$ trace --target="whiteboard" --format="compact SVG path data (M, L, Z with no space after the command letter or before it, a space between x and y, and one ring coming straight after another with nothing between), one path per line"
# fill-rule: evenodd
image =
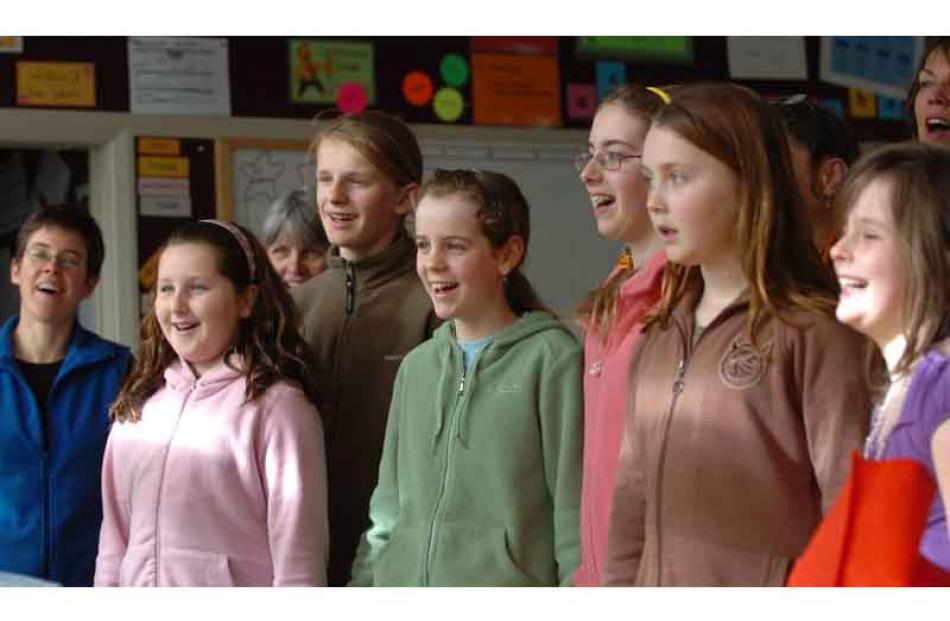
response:
M454 139L446 140L420 138L426 176L437 168L477 168L502 172L516 181L527 199L531 212L531 235L525 272L544 302L564 318L571 318L576 305L610 270L620 249L617 243L604 241L597 234L589 198L571 162L571 155L582 145L571 142L538 144ZM259 234L268 207L283 191L313 184L314 168L306 153L307 141L237 140L219 140L216 149L219 217L230 218Z
M218 217L233 220L246 227L261 238L263 222L272 203L286 191L312 186L315 178L314 164L306 152L308 141L261 140L253 139L223 139L216 142L216 178L218 203L217 210Z

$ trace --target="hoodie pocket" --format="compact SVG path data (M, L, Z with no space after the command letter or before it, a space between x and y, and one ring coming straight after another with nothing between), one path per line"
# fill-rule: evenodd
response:
M234 586L234 579L230 569L227 555L211 552L183 549L168 549L161 552L159 580L162 586L194 586L223 587Z
M506 532L503 528L483 528L446 524L441 525L441 532L438 538L437 548L430 572L430 583L434 586L511 586L519 587L541 586L540 582L522 569L512 556Z
M374 566L373 574L374 578L373 586L421 586L421 568L423 555L425 550L424 529L417 527L404 527L396 526L389 540L380 552Z

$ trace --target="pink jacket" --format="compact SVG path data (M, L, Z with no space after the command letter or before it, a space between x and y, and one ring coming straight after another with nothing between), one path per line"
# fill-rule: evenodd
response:
M328 541L325 459L322 428L318 413L299 388L283 382L275 383L260 398L244 405L245 381L242 374L222 364L196 379L188 366L176 361L165 370L165 385L146 401L140 422L114 424L108 439L103 464L103 520L94 582L96 586L300 586L325 584Z
M592 330L586 335L585 341L583 478L581 504L581 562L574 576L574 586L600 586L604 575L608 530L628 395L628 370L632 350L639 336L643 316L659 300L662 271L666 261L665 253L660 252L621 285L617 320L606 339Z

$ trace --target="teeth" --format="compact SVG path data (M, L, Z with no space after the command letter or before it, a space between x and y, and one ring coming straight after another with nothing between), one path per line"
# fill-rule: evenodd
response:
M928 129L935 130L950 130L950 120L945 119L941 118L932 118L926 120L926 124Z
M860 279L848 277L839 278L839 284L842 289L846 288L857 289L863 288L867 285L867 281Z
M37 289L43 292L50 293L54 294L60 292L57 286L50 284L44 283L39 285L38 285Z
M356 216L351 214L333 214L329 214L331 219L335 222L346 222L351 221L356 219Z
M454 289L457 285L456 283L438 283L429 283L434 293L443 293L450 290Z
M599 207L606 204L613 202L613 197L609 196L592 196L591 199L594 207Z
M191 323L174 323L172 324L175 329L179 331L184 331L193 328L199 324L196 321Z

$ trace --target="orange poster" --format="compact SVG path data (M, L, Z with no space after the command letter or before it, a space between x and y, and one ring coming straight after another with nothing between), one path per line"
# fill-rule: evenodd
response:
M561 121L557 58L552 56L536 56L476 53L472 57L472 76L473 118L476 125L560 126Z
M93 63L54 62L40 61L20 61L16 63L17 105L85 107L96 107L95 81L95 68Z

